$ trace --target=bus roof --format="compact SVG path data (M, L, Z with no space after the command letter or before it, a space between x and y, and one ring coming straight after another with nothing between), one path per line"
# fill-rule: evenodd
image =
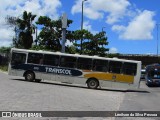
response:
M72 54L58 52L54 52L41 50L29 50L25 49L11 48L11 51L26 52L26 53L29 52L36 53L47 54L58 55L62 56L61 55L65 56L80 57L86 58L99 59L106 60L119 61L130 62L137 63L141 63L141 61L131 60L122 59L116 58L109 58L105 57L93 56L86 55Z

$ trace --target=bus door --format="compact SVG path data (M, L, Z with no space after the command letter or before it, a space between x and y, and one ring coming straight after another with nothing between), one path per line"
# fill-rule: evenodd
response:
M45 66L46 72L47 73L43 74L43 78L49 80L54 80L55 81L57 76L57 72L59 64L59 55L45 54L44 53L44 58L43 65Z
M77 58L73 56L61 56L60 58L59 69L60 73L57 77L57 81L60 81L66 83L73 83L74 79L71 75L71 70L74 69L75 69L76 65Z
M42 79L42 75L44 71L43 70L43 54L39 53L30 52L29 54L28 52L28 58L27 63L29 68L27 69L30 70L30 69L34 71L36 78L37 79Z

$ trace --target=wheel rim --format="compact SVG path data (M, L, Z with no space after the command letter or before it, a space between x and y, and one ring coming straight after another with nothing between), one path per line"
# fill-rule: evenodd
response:
M32 79L32 74L27 74L27 79L30 80Z
M89 87L92 88L96 88L97 84L98 83L94 80L91 80L89 83Z
M29 72L27 73L26 74L25 79L28 81L33 81L34 79L34 73Z

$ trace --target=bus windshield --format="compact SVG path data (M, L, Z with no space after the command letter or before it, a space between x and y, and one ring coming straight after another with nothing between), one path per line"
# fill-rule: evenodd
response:
M11 60L11 65L15 65L24 64L26 60L26 54L22 53L14 53L13 51L12 56L12 60L11 58L12 62Z
M152 78L153 79L160 79L160 69L154 69L156 70L152 70L148 72L148 77Z

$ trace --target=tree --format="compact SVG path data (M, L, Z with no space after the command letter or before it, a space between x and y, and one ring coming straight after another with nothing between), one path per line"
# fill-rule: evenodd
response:
M93 55L105 56L107 51L110 49L105 48L105 45L108 45L107 38L105 35L105 32L100 32L95 35L94 35L87 30L83 30L85 29L81 30L78 30L74 32L74 37L75 41L74 45L77 47L77 51L78 53L82 52L80 51L81 43L80 45L81 41L80 43L81 38L83 40L82 45L82 50L83 48L82 54Z
M24 11L22 17L22 19L18 18L16 22L17 22L17 24L19 32L19 39L17 40L14 39L15 43L13 44L17 45L15 46L21 48L28 49L32 47L33 40L33 36L32 35L35 28L35 27L32 23L36 16L37 15L33 15L31 12L27 13L27 11Z
M107 44L108 46L107 37L105 36L105 32L101 32L97 33L95 36L94 34L92 38L88 49L90 50L90 54L93 55L105 56L107 51L109 51L108 47L107 49L106 46Z
M74 36L73 34L74 38L73 36L75 43L74 44L76 47L76 51L81 54L83 54L87 54L87 52L86 48L90 41L90 40L93 36L88 30L82 29L84 30L78 30L74 31ZM81 39L83 41L82 44L82 49L83 49L82 53L81 52Z
M37 25L41 25L43 26L41 31L38 37L39 46L43 46L44 49L55 51L60 51L61 49L62 29L62 24L61 19L55 20L51 20L49 17L45 16L40 16L37 22L36 23ZM67 29L66 34L66 39L70 40L71 42L72 40L72 31L68 31ZM68 27L72 22L72 20L68 20L67 23Z
M75 54L76 52L76 46L72 45L71 46L67 46L65 51L67 52L65 53Z
M9 53L11 49L11 47L6 47L2 46L1 48L0 46L0 53Z
M24 11L22 17L22 18L15 17L9 16L6 17L6 21L7 23L10 27L14 27L14 32L15 30L16 36L12 39L13 41L13 46L17 47L18 48L23 48L27 49L31 48L33 42L33 38L32 36L33 30L35 27L32 23L33 20L35 19L36 15L32 15L32 13L31 12L27 13L27 11Z
M77 53L91 55L94 55L105 56L107 51L110 50L105 46L108 45L107 38L105 34L105 32L100 32L96 34L95 35L88 31L89 30L81 30L71 31L67 30L66 33L66 40L69 40L70 42L74 42L72 46L66 46L66 52L69 53ZM35 24L43 26L42 27L42 29L38 37L39 38L35 40L38 42L38 47L37 45L32 47L32 49L38 50L39 49L55 51L61 51L62 28L62 22L60 18L57 20L51 20L49 17L45 16L40 16ZM37 15L32 15L31 11L28 13L24 10L22 18L11 17L7 17L7 21L9 25L14 26L19 26L17 27L19 28L15 27L15 30L16 34L18 30L18 40L17 37L13 38L13 44L15 47L29 49L31 48L33 42L33 38L32 34L34 33L36 27L32 23L36 16ZM67 20L67 25L69 28L70 24L74 21L70 20ZM81 39L82 41L82 53L81 52Z

